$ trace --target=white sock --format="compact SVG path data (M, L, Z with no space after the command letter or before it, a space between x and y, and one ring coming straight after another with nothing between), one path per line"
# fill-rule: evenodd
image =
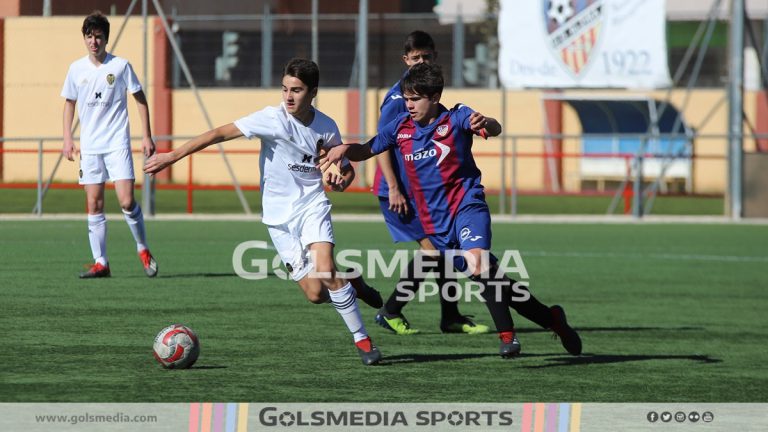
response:
M122 210L124 214L126 222L127 222L130 230L137 244L137 251L140 252L147 249L143 214L140 205L136 202L133 209L130 211Z
M107 228L106 219L103 213L99 214L88 214L88 224L89 240L93 257L96 262L106 266L108 262L106 251L106 240Z
M341 288L335 291L329 291L331 302L343 319L348 328L353 335L355 342L365 339L368 335L364 325L362 319L356 299L355 291L349 282Z

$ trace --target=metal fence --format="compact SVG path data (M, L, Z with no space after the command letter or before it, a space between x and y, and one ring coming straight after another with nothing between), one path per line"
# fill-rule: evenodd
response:
M654 135L644 134L622 135L504 135L497 138L499 151L486 151L480 146L475 146L475 157L482 169L487 172L497 169L500 177L498 186L490 188L489 193L498 196L498 213L518 215L518 196L522 194L577 195L600 195L613 197L605 213L610 214L622 213L622 201L625 214L628 210L637 217L651 213L656 195L663 194L719 196L727 187L727 163L725 151L729 137L725 135ZM25 189L36 191L35 197L30 194L30 209L37 215L43 215L45 195L50 188L78 188L77 184L54 181L62 159L59 147L61 137L28 137L24 138L3 138L5 159L14 154L34 154L36 158L36 182L26 181L0 183L0 189ZM580 141L586 138L597 138L619 140L631 139L640 140L642 144L636 153L586 153L582 151ZM192 191L210 189L233 190L233 183L215 186L199 184L190 165L185 182L157 184L158 189L186 190L188 194L188 212L192 212ZM525 175L524 170L532 164L543 166L561 166L558 177L542 181ZM674 152L652 152L653 143L662 139L683 139L688 144ZM224 150L229 154L258 159L259 149L247 150ZM555 140L571 144L564 146L578 150L554 151L546 144ZM608 171L590 171L589 164L597 161L612 168ZM181 142L193 137L177 136L157 136L157 140ZM245 190L259 190L258 181L242 181ZM369 186L360 178L353 191L368 192ZM768 139L768 134L745 136L744 140ZM218 157L219 153L213 149L199 153L208 157ZM713 178L709 173L720 173L719 178ZM689 171L681 170L680 166L689 166ZM553 171L545 169L546 175L551 176ZM58 157L51 167L53 155ZM48 166L43 162L48 154ZM345 140L361 138L349 136ZM596 181L604 182L598 187ZM247 174L235 173L238 177Z
M276 87L282 75L282 66L293 57L316 58L321 70L321 87L357 87L358 62L356 54L358 14L319 14L315 23L310 14L264 14L254 15L170 15L174 31L197 84L204 87L221 86L244 87ZM448 85L452 87L497 87L496 58L489 55L489 44L495 44L495 35L490 39L485 36L487 29L495 30L493 17L483 24L465 24L459 21L451 25L441 25L436 14L414 13L405 14L383 13L370 15L367 24L368 52L367 65L369 86L383 88L397 81L403 73L404 66L401 60L404 40L409 33L417 29L427 31L435 41L438 52L438 62L443 66ZM173 87L189 86L174 59ZM216 67L224 63L232 65L228 68Z

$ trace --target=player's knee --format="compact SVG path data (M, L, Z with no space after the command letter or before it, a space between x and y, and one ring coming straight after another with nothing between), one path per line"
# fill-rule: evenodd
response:
M130 211L133 209L134 205L134 200L131 198L121 198L119 201L120 207L121 205L122 210L126 211Z
M87 201L88 212L91 214L95 214L102 213L103 211L103 203L104 203L103 199L95 198L88 198Z
M321 289L316 290L306 291L305 290L304 295L306 295L309 302L315 304L319 304L328 303L328 291Z
M320 282L319 280L304 279L301 284L304 294L308 301L314 304L320 304L328 302L328 296L327 291Z
M328 300L326 296L323 296L321 292L311 293L309 292L305 293L305 294L308 301L314 304L322 304L327 302Z

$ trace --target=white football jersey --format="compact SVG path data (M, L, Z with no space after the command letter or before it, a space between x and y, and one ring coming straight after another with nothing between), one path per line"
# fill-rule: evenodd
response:
M130 136L126 92L133 94L141 90L141 85L128 60L108 54L100 66L94 65L87 56L71 63L61 94L64 98L76 101L80 123L80 151L84 154L101 154L130 147Z
M285 105L270 107L253 113L234 122L235 126L249 139L256 137L261 139L260 165L263 213L262 220L266 225L279 225L288 222L291 217L309 206L317 205L327 199L324 189L321 172L317 169L315 160L318 155L318 145L328 148L342 144L341 135L334 120L317 110L310 126L305 126L285 110Z

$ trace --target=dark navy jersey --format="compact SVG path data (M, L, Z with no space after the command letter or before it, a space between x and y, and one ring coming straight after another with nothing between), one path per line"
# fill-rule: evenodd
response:
M408 112L400 88L400 80L390 88L385 97L380 108L380 115L376 131L380 132L383 127L395 119L399 114ZM377 162L373 188L373 192L380 197L388 198L389 194L389 186ZM390 152L390 159L393 171L395 175L400 181L398 186L404 196L408 196L408 191L405 187L401 178L400 167L394 154Z
M389 149L393 149L407 182L425 232L429 234L442 233L449 230L456 214L463 206L475 201L484 203L483 187L481 183L481 174L472 155L473 133L470 128L470 116L474 111L460 104L449 110L440 104L438 116L434 122L423 127L414 122L408 113L401 113L397 118L381 128L380 132L369 141L373 153L377 154Z

